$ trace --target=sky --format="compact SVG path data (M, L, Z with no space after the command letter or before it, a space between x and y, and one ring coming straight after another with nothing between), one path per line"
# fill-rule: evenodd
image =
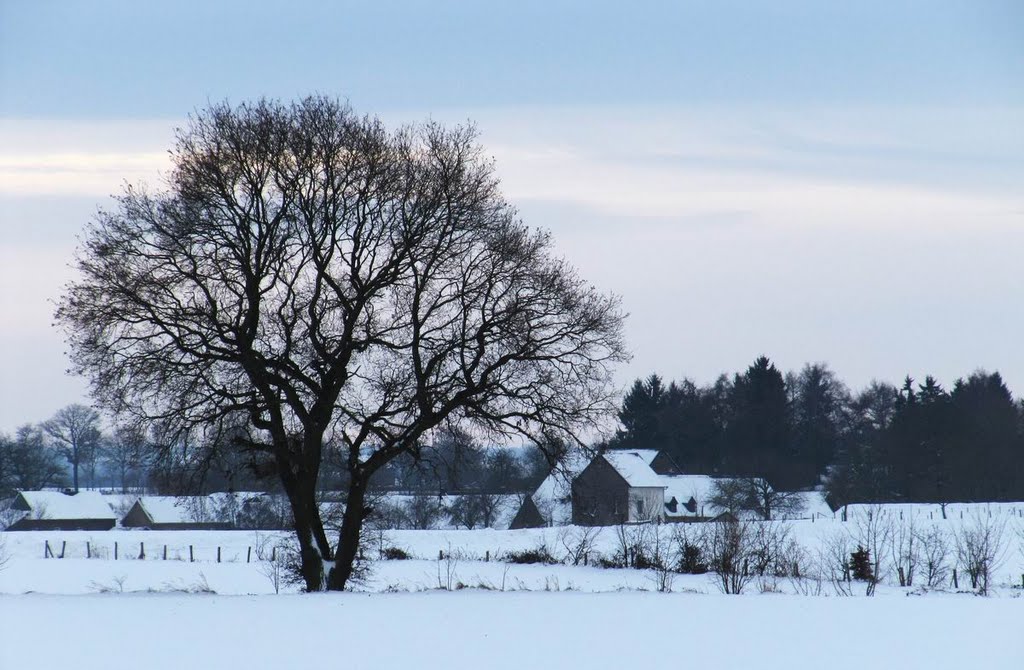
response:
M816 2L811 0L646 2L334 2L182 1L167 3L0 0L0 432L47 418L66 403L87 401L85 381L67 376L62 335L52 327L53 301L70 278L77 233L128 182L160 186L175 128L210 101L328 94L394 124L422 120L476 123L508 196L528 224L552 231L558 249L593 285L622 297L633 360L618 373L621 385L650 372L707 383L723 372L740 371L764 353L785 371L823 360L856 391L874 379L895 382L932 373L945 387L978 368L1001 372L1014 394L1024 396L1024 266L1024 4L1017 0Z

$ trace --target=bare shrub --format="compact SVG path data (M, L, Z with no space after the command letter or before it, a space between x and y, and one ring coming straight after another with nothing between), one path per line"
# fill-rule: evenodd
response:
M900 587L912 587L916 570L920 561L920 537L915 524L913 514L910 514L909 520L894 524L891 539L891 548L890 553L897 575Z
M866 580L866 595L873 596L878 583L882 582L888 566L888 550L891 545L894 529L893 521L880 506L872 506L862 515L858 515L854 523L854 540L857 547L866 550L870 559L870 574Z
M575 526L562 529L558 535L558 541L562 546L565 552L563 562L576 566L583 564L588 566L591 562L591 558L601 531L601 527L583 526Z
M949 577L950 569L949 559L951 551L950 540L947 532L935 525L930 525L927 529L919 532L918 537L918 542L920 557L920 566L923 571L926 586L931 589L938 588L945 585Z
M852 578L849 561L853 548L853 540L845 528L838 528L823 536L820 543L819 567L822 579L827 579L832 585L836 595L847 596L852 595Z
M676 571L685 574L704 574L708 572L708 568L704 554L704 536L702 530L707 526L703 525L677 524L672 529L672 539L675 545L677 560Z
M615 527L615 548L612 558L608 563L612 567L621 567L641 569L646 569L656 567L655 552L652 540L652 533L657 533L657 527L651 524L620 525Z
M751 553L751 530L748 522L735 520L711 523L704 536L705 551L710 569L715 573L716 583L724 594L741 594L753 577L749 569L749 564Z
M995 572L1003 560L1006 547L1004 539L1006 520L990 514L977 513L955 533L957 562L970 578L972 588L982 595L987 595Z

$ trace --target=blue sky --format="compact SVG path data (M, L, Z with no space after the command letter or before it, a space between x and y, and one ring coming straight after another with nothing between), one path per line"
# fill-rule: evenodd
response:
M946 385L977 367L1001 370L1017 394L1024 394L1024 369L1017 336L1024 327L1019 259L1024 243L1024 7L1020 1L838 2L222 2L0 1L0 313L0 431L47 417L61 405L83 398L84 384L64 376L63 343L50 326L51 303L65 281L77 231L125 180L158 183L175 125L208 100L295 96L316 92L348 97L357 108L394 123L427 118L476 121L509 195L529 223L553 230L560 251L597 285L624 297L634 361L622 371L622 381L653 370L707 382L720 372L740 369L764 352L786 369L823 359L854 386L933 373Z

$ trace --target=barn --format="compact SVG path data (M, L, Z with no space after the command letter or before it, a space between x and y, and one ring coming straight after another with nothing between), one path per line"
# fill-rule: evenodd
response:
M565 462L554 468L531 495L525 497L510 524L509 529L516 529L566 525L572 522L571 501L571 482L591 461L585 454L577 454L568 458Z
M572 522L577 525L588 526L601 526L662 520L664 516L665 491L667 487L660 476L650 466L649 454L633 451L616 451L607 451L593 460L572 482Z
M116 516L111 507L100 493L91 491L68 492L52 491L20 491L12 502L12 509L23 512L20 518L8 527L8 531L36 530L108 530L116 526Z
M121 525L127 528L136 528L154 530L224 530L233 528L233 523L217 521L212 513L210 500L205 496L142 496L132 506L122 520Z

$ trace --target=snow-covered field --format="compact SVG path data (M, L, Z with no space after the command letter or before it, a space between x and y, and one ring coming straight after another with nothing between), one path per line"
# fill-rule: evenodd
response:
M1024 664L1018 629L1024 603L1021 599L955 597L871 599L856 598L730 597L706 595L643 593L503 593L465 591L410 594L324 594L269 597L157 595L22 596L0 600L0 668L77 668L141 667L149 670L191 668L272 668L337 667L368 669L436 668L539 669L666 667L767 670L824 667L834 670L862 670L866 668L1019 670Z
M267 559L274 545L288 543L290 534L223 531L10 532L1 534L0 603L0 667L108 667L119 659L147 668L214 667L281 668L345 662L346 667L547 668L701 665L723 668L789 668L822 665L831 668L1024 668L1024 651L1019 642L1019 623L1024 615L1021 505L982 509L1002 521L1002 547L989 598L973 595L962 577L959 592L949 584L933 590L898 587L891 558L875 597L869 599L855 582L852 597L841 597L830 582L784 578L752 581L741 596L723 596L712 575L672 575L667 586L656 571L559 564L514 565L498 560L508 552L543 547L562 559L585 529L388 531L370 536L365 552L374 557L381 546L399 547L414 557L409 560L370 561L371 572L355 593L298 595L294 585L275 583L273 565ZM837 534L854 533L857 525L853 509L849 521L822 519L784 523L788 536L814 557ZM913 516L918 531L932 525L954 534L971 522L951 510L937 520L934 509L906 510L904 522ZM592 537L594 556L614 554L620 540L615 528L605 528ZM44 558L47 542L52 552L64 558ZM898 521L899 509L885 513Z

